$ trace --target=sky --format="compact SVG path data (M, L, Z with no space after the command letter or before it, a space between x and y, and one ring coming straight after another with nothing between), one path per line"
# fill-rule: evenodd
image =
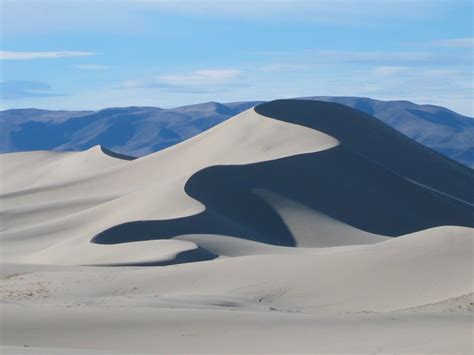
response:
M361 96L384 100L401 99L423 104L440 105L469 116L474 116L473 71L474 52L473 25L474 1L465 0L205 0L0 0L1 22L0 83L1 109L34 107L48 109L97 109L120 106L154 106L167 108L208 101L226 102L260 100L307 96Z

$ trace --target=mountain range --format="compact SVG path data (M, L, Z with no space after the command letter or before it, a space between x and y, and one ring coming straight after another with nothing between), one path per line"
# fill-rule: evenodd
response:
M108 108L96 111L55 111L35 109L12 109L0 112L0 153L38 150L79 151L88 149L98 144L118 153L140 157L171 146L198 134L250 108L262 103L262 101L248 101L227 103L210 102L167 109L152 107L134 107ZM384 101L358 97L332 97L316 96L303 99L333 102L342 104L372 115L418 142L438 152L470 167L474 167L474 119L457 113L442 107L431 105L420 105L407 101Z

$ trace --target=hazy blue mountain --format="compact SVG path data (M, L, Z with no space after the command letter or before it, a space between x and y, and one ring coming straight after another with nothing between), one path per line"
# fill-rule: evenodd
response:
M262 101L222 103L211 102L168 109L152 107L136 107L108 108L94 112L86 111L52 111L32 109L13 109L0 112L0 152L9 152L33 150L84 150L98 144L119 153L136 156L142 156L170 146L197 134L261 102ZM470 167L474 167L474 119L460 115L445 108L431 105L419 105L406 101L384 101L355 97L311 97L307 99L336 102L358 109L374 116L403 133L423 144Z
M177 143L201 132L259 103L249 102L222 104L214 102L196 104L172 109L164 109L152 107L136 107L108 108L94 112L82 111L77 112L59 111L51 111L31 109L13 109L0 112L0 152L9 152L35 150L84 150L99 144L111 150L129 155L142 156Z

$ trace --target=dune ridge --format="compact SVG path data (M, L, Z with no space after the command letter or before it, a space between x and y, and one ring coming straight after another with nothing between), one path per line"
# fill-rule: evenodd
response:
M473 192L474 178L470 170L408 139L366 114L337 104L299 100L280 100L255 107L182 143L141 158L123 157L98 146L83 152L31 152L0 155L1 177L0 191L1 251L1 351L21 353L26 343L33 353L76 352L229 352L229 345L237 352L347 352L413 351L420 352L470 352L472 321L474 225Z
M185 142L148 156L134 160L113 154L98 147L79 153L15 153L2 156L6 167L12 166L12 176L20 176L3 185L2 216L8 220L1 235L4 247L2 252L6 260L40 263L104 264L99 245L116 246L109 249L115 263L158 263L160 258L142 259L150 253L129 253L130 242L154 241L158 244L167 239L178 237L176 255L182 252L179 242L186 235L214 235L216 240L230 236L272 245L317 247L379 242L390 236L397 236L443 225L474 226L473 209L418 185L432 186L444 193L471 199L469 184L473 179L467 169L412 141L372 117L338 104L297 100L282 100L257 106ZM396 152L401 152L427 162L422 168L430 167L437 172L435 179L430 174L413 172L413 163L399 158ZM31 174L22 173L20 168L31 167L32 162L40 167ZM32 186L22 190L16 186L24 187L37 170ZM23 155L28 163L18 165ZM418 178L414 184L407 178ZM54 173L51 180L48 171Z
M216 163L238 164L278 158L286 155L297 154L331 148L338 144L337 140L316 131L262 117L251 110L235 117L186 142L146 157L131 161L113 159L103 154L98 154L100 147L81 153L50 153L59 157L67 154L73 157L86 154L93 165L101 165L103 160L112 160L116 162L97 171L93 170L83 177L72 174L56 184L45 180L44 186L35 185L22 191L14 186L16 178L11 180L12 188L4 184L2 207L13 209L27 205L33 201L49 201L55 205L68 195L68 200L90 198L101 198L103 203L76 211L72 214L52 216L47 220L29 223L27 212L22 217L23 223L17 227L11 226L3 235L4 252L10 248L13 259L18 261L17 252L16 240L25 239L32 240L28 245L31 252L36 248L36 257L20 256L27 261L45 263L50 255L53 259L75 260L77 253L71 258L64 257L64 253L71 253L71 250L95 248L89 241L96 234L123 221L141 219L167 219L201 212L205 207L184 193L184 185L194 171ZM100 258L87 258L93 253L83 252L84 263L101 263ZM9 159L18 160L14 154L1 155L8 167ZM125 256L125 263L135 261L133 255ZM63 230L68 230L68 238L64 239Z

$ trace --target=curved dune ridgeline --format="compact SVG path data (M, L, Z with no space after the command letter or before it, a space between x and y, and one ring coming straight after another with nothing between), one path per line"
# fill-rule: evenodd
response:
M379 164L392 172L401 176L418 182L474 204L474 174L473 170L446 157L418 143L373 117L340 104L319 101L299 100L277 100L254 107L255 111L261 115L315 129L325 133L339 140L351 153L360 155L370 161Z
M211 166L195 173L185 185L186 193L203 204L207 209L196 215L172 220L129 222L115 226L100 233L91 240L95 243L110 244L168 238L189 234L207 234L228 235L270 244L286 246L312 245L311 234L316 239L317 230L307 230L295 236L287 222L256 190L262 190L280 195L313 211L322 213L334 219L366 232L388 236L398 236L443 225L474 226L473 190L474 178L470 169L446 158L406 137L373 117L339 104L314 101L292 100L279 100L257 106L254 111L264 116L321 131L339 140L341 144L331 149L245 165Z

